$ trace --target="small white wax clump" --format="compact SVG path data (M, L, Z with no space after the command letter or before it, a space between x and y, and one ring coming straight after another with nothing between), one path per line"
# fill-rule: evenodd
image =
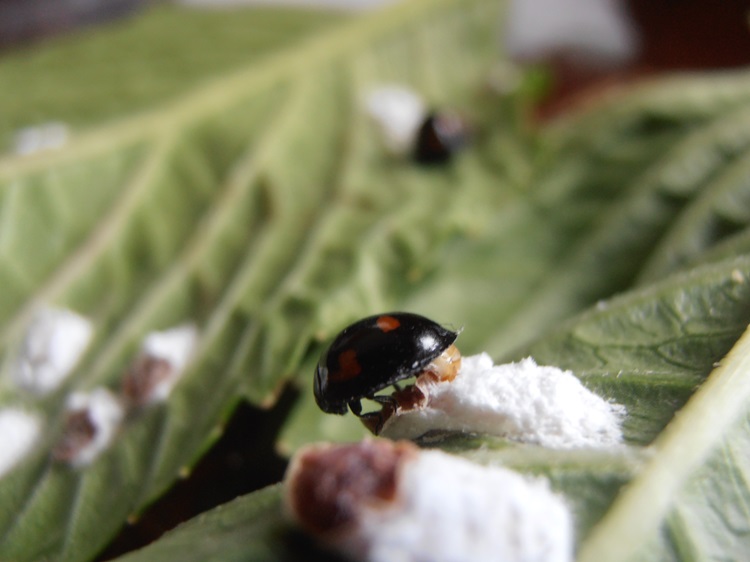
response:
M55 390L70 374L87 348L93 333L93 327L89 320L67 309L44 307L36 312L27 330L26 334L11 371L12 380L21 388L38 395L45 395Z
M53 452L53 456L58 460L65 461L76 467L82 467L90 464L105 450L110 446L124 417L124 409L118 398L105 388L97 388L89 392L74 392L69 395L66 404L66 419L61 438Z
M621 423L625 413L625 407L607 401L587 389L572 372L549 366L538 366L531 357L516 363L494 365L490 356L484 353L463 358L460 370L454 380L418 385L426 396L426 404L412 409L399 410L385 422L379 435L394 439L418 437L431 430L458 431L496 435L523 442L559 449L614 446L622 441Z
M291 463L286 482L287 504L294 519L325 544L351 560L371 562L490 562L501 561L524 562L569 562L573 555L573 522L569 508L562 499L551 491L545 480L528 478L505 468L478 465L439 451L422 451L408 442L366 441L359 444L328 447L318 445L301 451Z
M145 338L142 345L142 352L152 357L162 359L168 362L176 372L180 372L185 368L191 356L197 340L197 328L191 324L187 324L159 332L149 333Z
M385 85L369 91L365 99L365 108L367 113L379 127L385 147L391 153L397 155L405 155L413 149L417 133L426 115L426 109L422 98L415 92L403 86L395 85Z
M16 466L33 448L41 435L41 423L37 417L23 410L15 408L0 409L0 479Z
M123 381L123 394L130 405L141 406L165 401L171 393L191 358L198 339L198 329L190 323L159 332L151 332L144 338L139 355L128 370Z
M69 133L68 126L60 122L49 122L36 126L32 126L23 128L17 131L14 138L15 152L20 155L29 155L48 150L58 149L65 145L68 141Z

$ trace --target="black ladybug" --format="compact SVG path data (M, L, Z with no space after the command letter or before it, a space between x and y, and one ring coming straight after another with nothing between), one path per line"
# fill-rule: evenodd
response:
M460 115L451 111L441 111L428 114L424 119L416 135L414 154L414 161L426 165L447 163L454 153L464 148L469 142L471 131L465 119Z
M374 396L378 391L426 371L432 371L437 379L453 379L460 363L460 354L453 344L458 334L443 327L428 318L416 314L400 312L392 312L367 317L345 328L336 338L321 358L317 367L314 382L314 393L317 404L324 412L342 415L347 412L347 407L358 417L367 418L377 426L381 413L362 414L361 399L366 398L385 404L394 400L386 396Z

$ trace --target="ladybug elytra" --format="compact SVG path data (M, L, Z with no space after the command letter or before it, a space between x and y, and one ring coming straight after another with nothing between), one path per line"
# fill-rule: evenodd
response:
M349 409L371 428L380 426L382 421L381 412L363 414L361 400L365 398L387 405L395 400L389 396L375 396L378 391L390 386L397 386L397 382L428 372L437 379L450 381L454 378L460 364L460 354L453 344L459 334L443 327L426 317L411 313L392 312L367 317L352 324L339 333L320 360L316 370L314 382L314 393L317 404L324 412L342 415Z

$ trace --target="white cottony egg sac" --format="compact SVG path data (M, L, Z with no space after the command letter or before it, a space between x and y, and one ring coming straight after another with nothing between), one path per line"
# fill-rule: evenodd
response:
M42 396L56 390L71 373L87 348L93 333L93 327L89 320L67 309L44 307L37 310L26 332L24 340L16 355L15 361L11 369L11 377L17 386L31 393Z
M89 392L74 392L68 396L62 434L52 452L53 459L67 463L78 468L89 465L105 450L109 447L121 425L125 413L124 408L115 395L105 388L97 388Z
M122 395L130 406L138 407L165 401L180 378L191 357L198 339L198 329L190 323L163 331L151 332L144 338L140 352L128 369L122 381Z
M506 468L483 466L437 451L423 451L410 443L376 439L345 445L318 444L302 449L292 458L285 480L285 506L292 520L329 548L354 561L373 562L569 562L573 555L573 519L568 507L561 497L551 491L546 481L540 478L530 479Z
M0 410L0 479L8 473L22 460L27 456L39 439L41 432L41 422L36 416L24 410L17 408L5 408Z
M414 387L408 387L409 401L399 400L399 392L394 395L398 406L386 413L386 420L378 435L394 439L413 439L434 430L487 434L556 449L589 448L614 446L622 442L621 422L625 414L625 407L607 401L587 389L572 372L549 366L539 366L530 357L514 364L494 365L488 354L463 357L460 370L453 381L438 381L429 377L419 377Z

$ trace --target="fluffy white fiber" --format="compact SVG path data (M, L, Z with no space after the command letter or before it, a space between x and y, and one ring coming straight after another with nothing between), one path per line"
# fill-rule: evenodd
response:
M370 562L489 562L498 560L517 562L564 562L572 560L573 542L573 527L570 512L562 500L550 491L546 482L539 480L531 481L512 471L502 468L481 466L437 451L425 451L403 467L400 477L398 501L386 510L371 509L363 513L360 531L368 539L364 558Z
M607 401L590 391L569 371L564 371L556 367L537 365L532 358L504 365L494 365L490 357L485 353L463 358L460 371L454 381L431 384L425 387L428 400L426 407L401 411L389 418L379 434L384 437L413 439L431 430L448 430L491 434L557 449L613 446L622 440L621 421L625 413L624 407Z

